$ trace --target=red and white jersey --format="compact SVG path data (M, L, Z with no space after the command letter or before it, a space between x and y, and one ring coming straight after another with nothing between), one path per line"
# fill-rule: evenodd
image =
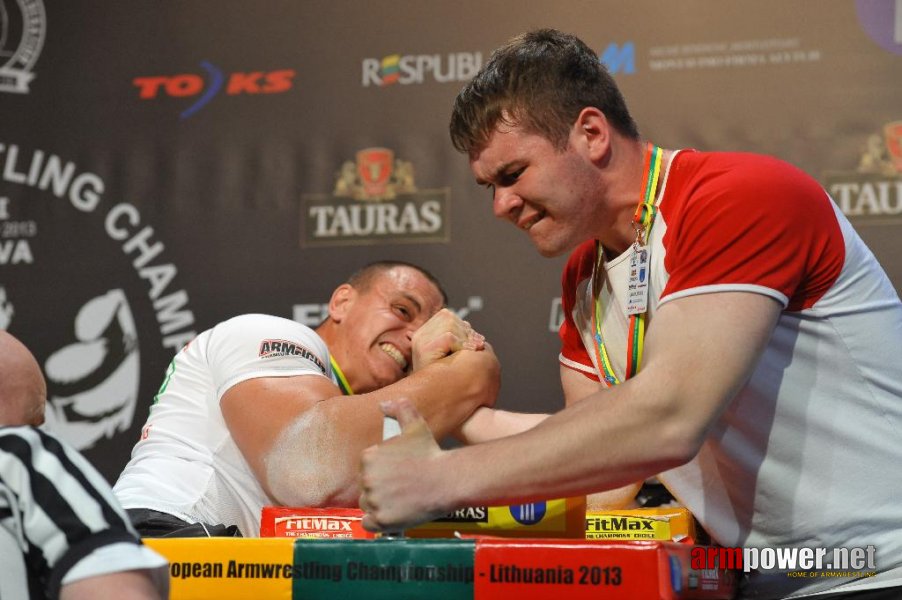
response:
M783 304L783 312L753 375L714 426L698 455L689 463L658 475L674 495L688 507L719 544L731 547L877 547L878 574L832 591L902 584L902 310L902 304L882 268L820 185L797 168L770 157L749 154L682 151L673 156L659 193L658 211L649 240L650 260L648 327L653 329L655 313L663 304L689 295L739 291L766 295ZM573 252L563 273L562 364L599 381L594 346L592 281L596 242L588 241ZM618 257L605 257L602 284L602 335L618 378L624 378L628 321L625 314L630 249ZM841 583L837 578L792 578L782 575L750 578L748 591L762 598L818 592ZM649 424L649 442L654 440L654 423ZM705 377L702 373L687 373L686 377Z

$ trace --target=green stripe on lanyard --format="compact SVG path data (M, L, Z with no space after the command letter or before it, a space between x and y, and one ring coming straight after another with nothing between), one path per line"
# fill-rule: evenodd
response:
M336 379L338 380L338 384L341 390L344 395L352 395L354 394L344 374L332 355L330 353L330 361L333 371L336 375Z
M643 245L647 243L656 214L655 196L662 164L663 150L649 142L646 149L643 190L644 194L635 211L633 222L637 232L637 243ZM596 260L593 274L594 300L593 323L596 359L602 374L602 382L609 387L622 383L615 373L601 332L602 312L601 294L602 287L600 282L603 262L603 250L600 243L596 241ZM624 380L631 378L639 371L644 347L646 313L630 316L625 375Z

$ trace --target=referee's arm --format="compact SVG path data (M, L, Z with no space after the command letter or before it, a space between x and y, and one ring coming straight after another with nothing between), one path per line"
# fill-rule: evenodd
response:
M52 436L30 427L0 427L0 549L4 562L12 566L13 577L4 577L0 585L0 597L43 598L128 598L155 599L167 594L168 582L164 559L142 545L104 479L81 455Z

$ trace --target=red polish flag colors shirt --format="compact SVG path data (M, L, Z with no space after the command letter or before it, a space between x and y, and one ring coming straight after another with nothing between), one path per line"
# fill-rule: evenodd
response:
M714 425L699 454L687 464L658 475L676 497L689 508L719 544L730 547L877 546L878 575L848 582L831 592L902 584L902 303L880 265L820 185L797 168L770 157L749 154L682 151L674 155L659 192L658 211L649 239L650 265L648 328L654 328L654 314L667 302L691 295L724 292L745 292L767 295L783 305L783 312L752 377ZM593 324L593 269L596 243L590 239L573 252L563 272L562 364L599 381ZM601 331L617 377L624 378L628 324L625 313L630 249L617 257L604 257ZM753 576L747 590L762 597L819 592L841 582L835 578L800 579L773 574ZM649 423L649 440L654 439L654 423ZM686 377L706 377L703 371Z

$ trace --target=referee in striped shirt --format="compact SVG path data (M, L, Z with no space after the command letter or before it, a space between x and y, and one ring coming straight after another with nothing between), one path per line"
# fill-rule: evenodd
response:
M76 451L52 436L35 428L43 422L46 385L37 363L29 351L9 333L0 330L0 566L0 600L59 598L66 600L139 599L144 600L164 598L169 594L167 561L141 543L103 477Z

